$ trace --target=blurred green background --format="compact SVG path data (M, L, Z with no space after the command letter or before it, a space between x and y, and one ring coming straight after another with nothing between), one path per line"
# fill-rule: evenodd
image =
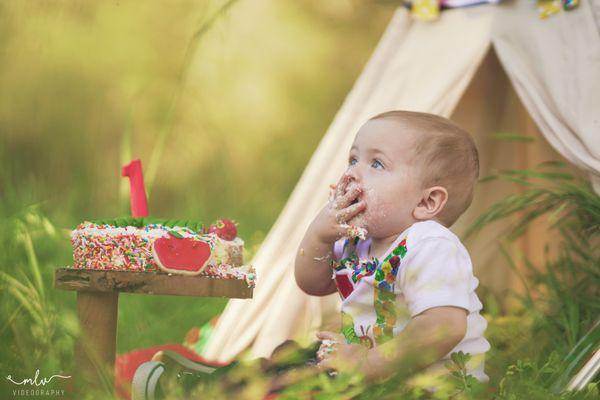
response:
M281 210L310 157L375 46L397 4L391 1L309 0L296 1L254 0L231 1L6 1L0 2L0 149L1 270L32 287L16 287L34 308L26 313L16 294L1 293L4 321L0 340L12 344L3 350L2 363L26 374L38 367L66 369L77 328L75 321L75 293L52 290L52 269L72 263L68 232L83 220L123 215L129 212L127 181L120 177L120 167L133 158L141 158L145 169L151 215L209 222L221 217L236 219L250 254L256 250ZM189 327L200 325L223 308L224 300L124 295L120 296L118 352L155 344L181 341ZM32 332L31 325L45 327Z

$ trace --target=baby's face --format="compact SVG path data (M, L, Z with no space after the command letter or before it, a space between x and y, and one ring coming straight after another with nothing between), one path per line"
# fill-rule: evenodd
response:
M408 128L403 129L399 122L382 119L367 122L359 131L350 150L348 168L345 173L350 181L349 188L356 184L363 190L359 198L366 202L366 210L349 222L352 224L366 228L372 238L384 238L398 234L415 222L413 211L421 199L422 190L419 180L421 167L413 158L413 151L415 143L415 133Z

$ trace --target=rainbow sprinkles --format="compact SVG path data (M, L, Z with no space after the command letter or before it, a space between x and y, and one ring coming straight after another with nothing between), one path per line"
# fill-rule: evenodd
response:
M256 273L253 267L243 265L244 241L237 234L234 223L228 220L220 220L206 229L203 225L182 221L163 220L150 217L127 217L110 220L85 221L70 233L73 247L74 268L98 270L115 270L149 272L164 272L188 275L200 275L220 279L237 279L244 280L250 288L255 286Z

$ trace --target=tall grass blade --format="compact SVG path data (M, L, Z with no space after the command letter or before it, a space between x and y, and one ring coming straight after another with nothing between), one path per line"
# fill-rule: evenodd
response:
M212 27L220 17L228 11L238 0L228 0L223 3L214 14L201 24L197 31L192 36L188 42L183 60L178 75L175 91L166 114L164 122L159 132L156 143L153 148L147 170L146 177L146 189L148 197L150 197L156 177L166 142L172 131L173 127L173 123L187 79L190 67L192 64L201 39Z
M45 298L44 290L44 286L38 260L33 245L29 232L25 228L21 235L29 263L29 266L33 276L37 291L39 292L41 298Z

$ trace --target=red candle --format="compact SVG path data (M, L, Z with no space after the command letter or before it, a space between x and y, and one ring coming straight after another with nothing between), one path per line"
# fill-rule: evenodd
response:
M138 158L122 168L122 177L129 177L130 183L130 194L131 212L133 217L139 217L148 216L147 198L144 185L141 161Z

